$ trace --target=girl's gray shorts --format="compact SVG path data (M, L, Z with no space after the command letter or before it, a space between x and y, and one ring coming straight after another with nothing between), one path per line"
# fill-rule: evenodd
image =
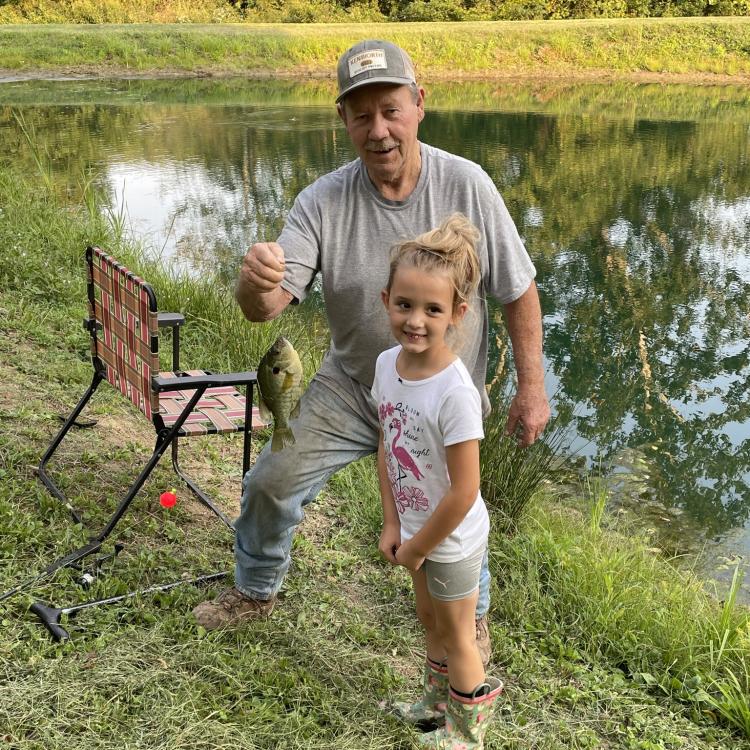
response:
M459 561L443 563L426 559L423 564L428 590L431 596L437 599L447 601L459 600L469 596L478 589L482 561L485 553L485 546L470 557Z

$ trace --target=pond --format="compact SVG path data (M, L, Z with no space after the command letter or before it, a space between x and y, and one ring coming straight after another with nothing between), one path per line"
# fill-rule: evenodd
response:
M679 554L701 552L701 571L726 583L736 562L750 559L750 187L750 92L747 88L617 84L465 84L430 86L421 139L481 163L500 189L535 262L544 313L549 389L559 407L573 410L573 451L606 475L614 506L654 530L658 543ZM333 90L328 83L181 80L3 82L0 86L0 157L24 164L34 173L33 156L18 120L50 156L53 175L63 183L96 179L110 195L112 216L166 261L232 278L244 249L256 239L274 239L296 194L316 177L350 160L354 154L332 106Z

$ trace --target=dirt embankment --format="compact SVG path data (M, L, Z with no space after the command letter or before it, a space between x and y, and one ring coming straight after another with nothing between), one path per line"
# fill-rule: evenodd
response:
M82 65L50 69L16 70L0 69L0 84L25 81L35 81L110 79L228 78L235 77L257 80L279 79L290 80L334 80L332 71L306 68L282 71L258 69L250 69L241 71L211 68L150 70L137 72L125 67L108 65ZM627 72L593 69L554 71L528 69L530 70L495 70L469 73L456 71L450 72L432 72L424 77L424 83L459 81L522 81L553 80L598 83L618 80L639 83L713 85L750 85L750 75L744 74L730 75L697 72L681 73L634 71Z

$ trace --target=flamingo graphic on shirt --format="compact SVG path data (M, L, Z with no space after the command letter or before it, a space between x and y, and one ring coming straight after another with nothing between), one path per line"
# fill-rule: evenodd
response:
M390 429L396 429L397 433L392 442L391 448L391 452L402 471L410 471L417 480L422 479L424 476L419 469L412 457L403 446L397 445L397 441L401 438L402 430L401 421L394 417L389 425Z
M427 511L429 507L429 499L420 486L405 486L402 481L408 479L410 474L419 481L425 477L422 471L417 465L407 446L411 438L408 433L404 433L407 417L404 412L401 404L395 405L389 401L385 401L379 405L379 419L386 437L385 447L387 456L386 467L393 492L393 496L398 511L401 515L408 509L419 511ZM393 429L397 432L389 444L387 436L392 434ZM402 436L404 444L399 445Z

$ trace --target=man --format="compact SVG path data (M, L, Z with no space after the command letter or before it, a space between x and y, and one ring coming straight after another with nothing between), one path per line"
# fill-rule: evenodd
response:
M503 304L518 376L518 389L513 399L507 425L508 433L519 431L521 444L530 446L541 433L550 415L543 382L541 313L534 279L535 271L502 200L490 178L478 165L419 142L416 131L424 116L424 90L417 85L411 60L403 50L388 41L367 40L352 47L339 59L337 111L360 158L319 179L298 195L277 242L253 244L243 261L235 295L247 319L257 322L271 320L306 296L318 271L322 274L322 288L332 336L331 347L301 401L300 415L292 425L297 443L273 454L267 445L244 480L241 513L235 525L236 586L193 610L199 623L210 629L269 615L289 564L293 531L303 516L303 507L313 500L331 475L349 463L377 451L378 419L370 393L377 354L393 345L379 294L388 277L389 250L394 243L432 229L455 210L464 213L480 230L479 252L483 275L481 298L474 301L475 315L462 324L460 354L489 409L485 389L488 321L484 297L488 292ZM489 571L484 559L477 612L477 640L485 664L490 654L486 614L489 607Z

